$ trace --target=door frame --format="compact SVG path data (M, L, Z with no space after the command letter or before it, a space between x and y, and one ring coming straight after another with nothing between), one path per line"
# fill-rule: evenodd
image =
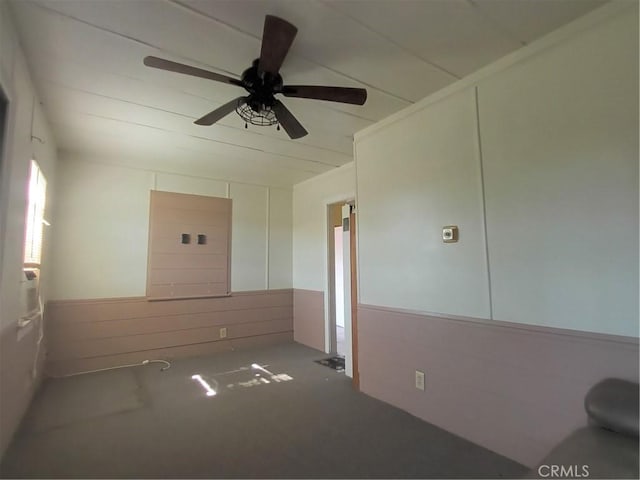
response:
M337 354L336 322L335 273L335 248L334 229L342 225L341 212L341 206L347 201L338 201L327 205L327 289L327 310L325 331L325 352L333 355Z
M355 204L351 207L350 218L350 267L351 317L352 365L352 379L353 385L358 391L360 387L359 370L358 333L358 325L357 308L358 302L357 275L358 271L357 256L357 225L356 214L357 210Z

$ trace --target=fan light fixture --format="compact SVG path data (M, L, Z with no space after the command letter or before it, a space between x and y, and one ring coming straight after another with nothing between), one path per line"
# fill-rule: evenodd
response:
M278 130L280 130L279 123L276 114L271 107L264 105L260 106L259 110L255 110L250 105L241 99L239 100L236 108L236 112L245 122L245 128L247 128L249 124L260 126L267 126L278 125Z

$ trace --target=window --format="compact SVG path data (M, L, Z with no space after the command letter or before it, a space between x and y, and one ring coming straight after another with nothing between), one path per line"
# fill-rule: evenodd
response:
M31 160L28 190L28 208L26 218L26 223L24 249L24 267L39 268L41 261L43 238L43 228L45 223L44 216L46 197L46 180L39 166L36 161Z

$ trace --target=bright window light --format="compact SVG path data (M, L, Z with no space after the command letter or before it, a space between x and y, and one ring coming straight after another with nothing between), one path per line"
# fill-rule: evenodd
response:
M31 160L28 190L28 208L26 218L26 222L24 248L24 267L40 267L41 261L43 241L43 229L45 222L44 217L46 198L46 179L36 161Z
M207 397L208 396L214 396L216 395L216 391L203 379L201 375L197 374L190 377L193 379L199 382L206 392Z

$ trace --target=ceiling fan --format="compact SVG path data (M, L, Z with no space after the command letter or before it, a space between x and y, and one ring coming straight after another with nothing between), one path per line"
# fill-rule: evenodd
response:
M301 85L284 85L279 71L298 31L294 25L276 16L268 15L265 18L260 57L253 61L252 66L245 70L239 79L153 56L144 57L144 65L151 67L208 79L242 87L248 92L247 96L238 97L207 114L194 122L199 125L211 125L235 110L245 121L245 129L248 123L265 126L277 124L282 126L291 139L296 139L307 135L307 131L281 101L275 98L276 93L289 97L297 97L360 105L366 103L367 91L361 88Z

